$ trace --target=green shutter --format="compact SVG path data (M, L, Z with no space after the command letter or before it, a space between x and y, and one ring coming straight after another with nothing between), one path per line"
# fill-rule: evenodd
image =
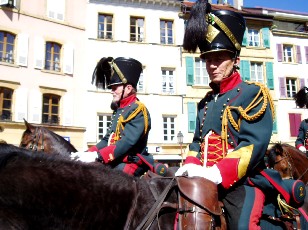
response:
M188 132L193 132L195 131L196 123L196 103L192 102L188 102L187 104L188 108Z
M193 68L194 61L193 57L186 57L186 79L187 85L192 86L194 83L194 66Z
M270 48L270 32L269 28L262 28L263 45L264 47L269 48Z
M266 62L266 73L267 83L267 87L270 89L274 89L274 83L273 68L273 63L271 62Z
M247 39L248 35L247 37L248 33L247 29L246 28L244 35L242 43L242 46L247 46Z
M277 133L277 120L275 119L273 123L273 126L272 133Z
M247 60L241 60L240 63L240 72L242 80L245 81L247 80L248 82L250 79L250 62Z

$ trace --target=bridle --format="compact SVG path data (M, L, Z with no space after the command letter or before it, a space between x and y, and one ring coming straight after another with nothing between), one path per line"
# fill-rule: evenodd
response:
M290 179L294 179L293 173L293 169L292 165L294 166L293 158L291 156L288 150L283 148L282 149L284 154L285 152L286 156L283 157L277 161L274 162L274 166L275 165L285 159L287 159L288 164L288 168L290 172L291 176ZM296 179L301 180L302 177L307 173L308 169L308 168Z
M40 127L36 127L34 135L34 139L33 137L32 141L29 146L28 149L32 151L39 151L38 148L40 140L41 138L41 144L40 151L44 151L44 132L40 129L38 128ZM26 147L27 148L28 144Z

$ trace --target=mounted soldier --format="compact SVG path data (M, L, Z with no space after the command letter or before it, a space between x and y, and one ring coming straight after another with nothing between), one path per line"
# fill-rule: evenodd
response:
M198 104L195 133L184 165L176 172L176 176L181 176L186 173L189 177L203 177L217 184L219 199L223 202L228 229L259 229L280 228L280 223L271 223L260 220L266 209L265 204L269 202L266 194L272 194L276 203L277 193L282 194L283 198L287 203L297 205L302 202L305 195L301 190L304 186L301 181L292 181L284 182L278 173L273 170L265 170L264 156L270 140L272 132L274 113L274 105L268 89L263 84L256 82L243 82L239 70L241 45L246 27L245 20L242 15L233 11L222 10L212 11L211 6L207 1L202 0L196 2L192 8L185 32L183 48L189 52L196 52L198 47L201 53L200 58L204 60L211 81L210 86L212 88ZM296 188L292 196L297 198L291 200L289 187ZM267 216L273 218L277 217L269 210ZM180 214L180 222L186 217Z

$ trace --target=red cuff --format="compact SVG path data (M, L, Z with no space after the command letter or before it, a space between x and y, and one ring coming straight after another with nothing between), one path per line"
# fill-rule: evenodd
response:
M224 158L223 160L217 163L217 166L221 174L222 178L222 185L225 189L229 189L233 184L237 182L240 178L238 178L238 171L237 171L239 160L238 158Z
M297 150L298 149L302 146L305 146L303 144L299 144L297 145L296 146Z
M188 156L187 158L186 156L185 163L186 164L192 163L198 165L202 165L200 160L196 157L192 156Z
M95 146L90 147L87 151L88 152L98 152L98 148L94 145Z
M114 151L116 147L115 145L111 145L106 147L102 149L101 149L98 151L100 154L103 160L103 162L107 164L108 163L114 160Z

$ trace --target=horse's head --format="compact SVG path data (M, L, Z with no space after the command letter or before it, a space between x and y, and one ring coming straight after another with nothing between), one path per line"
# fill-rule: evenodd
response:
M69 156L71 152L77 152L77 151L74 146L64 139L64 138L48 129L41 126L36 126L29 124L24 118L25 126L26 124L26 129L23 134L21 139L20 146L20 147L28 149L34 151L43 151L48 154L57 154L65 156Z
M293 173L292 166L289 161L289 158L288 153L281 143L276 143L275 145L268 150L267 151L268 163L268 167L276 170L279 172L282 178L293 178Z
M25 127L26 125L26 130L23 132L21 140L19 147L36 151L38 150L38 146L39 144L42 148L42 144L38 142L40 142L40 140L37 131L38 133L38 128L34 126L29 123L24 119Z

